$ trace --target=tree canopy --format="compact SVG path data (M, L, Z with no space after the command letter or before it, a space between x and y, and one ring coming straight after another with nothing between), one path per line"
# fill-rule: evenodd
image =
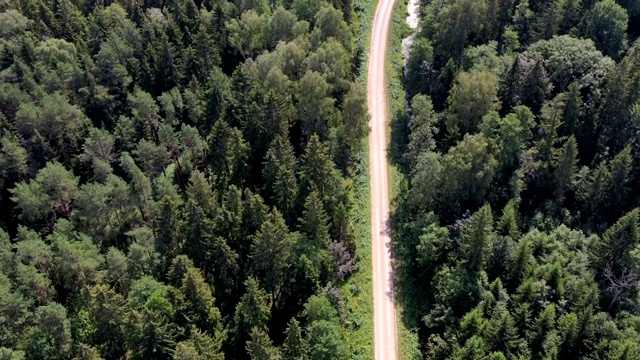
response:
M312 358L312 350L333 357L323 349L332 346L344 358L368 345L345 346L340 340L354 329L346 318L334 317L308 331L312 324L303 316L308 299L328 291L342 299L349 275L356 270L354 222L358 219L353 202L355 169L363 168L368 119L365 88L358 78L363 61L358 43L369 15L353 1L182 0L132 1L32 0L0 2L0 292L0 359L239 359ZM330 305L346 317L344 302Z
M638 311L640 282L638 240L640 172L638 133L638 6L634 2L610 0L587 1L453 0L421 2L421 18L406 66L405 87L409 112L398 105L393 125L392 147L402 153L392 157L399 169L398 196L391 222L397 274L398 299L404 310L403 321L416 335L417 352L425 359L582 359L637 357L640 333L633 323L640 319Z

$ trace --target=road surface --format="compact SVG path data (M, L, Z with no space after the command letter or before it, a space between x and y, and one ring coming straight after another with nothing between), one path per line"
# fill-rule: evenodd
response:
M389 199L387 169L386 133L387 119L387 107L385 75L385 57L387 49L388 31L394 0L379 0L372 31L368 70L368 105L371 116L370 123L371 130L369 139L370 151L371 208L372 220L372 251L374 294L374 332L375 360L396 360L398 356L395 303L394 299L392 263L391 262L389 228Z

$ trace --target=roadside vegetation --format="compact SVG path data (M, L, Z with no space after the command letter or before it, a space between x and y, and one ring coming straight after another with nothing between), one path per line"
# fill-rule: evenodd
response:
M362 146L354 156L358 157L354 171L354 194L352 216L354 227L354 236L357 242L355 254L357 261L357 270L342 286L342 290L346 297L346 307L350 314L350 327L345 329L345 338L352 348L352 360L359 360L374 359L373 333L374 334L373 284L371 230L371 203L369 169L369 149L366 139ZM371 27L377 6L377 1L359 0L354 4L358 15L358 46L362 46L361 70L360 75L356 81L366 91L368 56L370 45Z
M404 58L401 49L402 40L411 34L411 30L406 22L407 10L407 3L403 0L397 0L394 4L389 31L389 44L387 52L385 79L387 83L386 89L387 93L388 124L387 133L389 150L388 155L388 179L392 213L396 211L397 205L397 197L401 185L406 182L405 173L401 167L401 149L407 135L406 92L404 86ZM417 331L418 327L416 322L411 322L406 314L407 302L400 298L396 303L399 359L411 360L420 358ZM395 296L404 296L399 291Z

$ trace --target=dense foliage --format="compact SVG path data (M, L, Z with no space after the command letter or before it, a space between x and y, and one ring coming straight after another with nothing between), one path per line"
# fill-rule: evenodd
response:
M362 141L367 133L366 92L354 81L359 75L363 50L356 38L359 14L351 0L147 0L143 1L73 0L0 0L0 358L5 359L350 359L354 351L343 341L351 326L340 285L356 268L353 216L353 178L362 154Z
M424 0L420 26L407 67L406 85L411 107L410 124L400 115L394 139L404 139L393 157L408 180L400 184L398 204L393 219L397 267L405 322L418 330L423 357L433 359L640 359L640 198L640 40L640 8L637 1L591 0Z

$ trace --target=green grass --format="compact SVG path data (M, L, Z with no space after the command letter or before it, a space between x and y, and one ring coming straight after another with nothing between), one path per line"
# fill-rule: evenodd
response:
M389 187L389 191L391 199L395 198L397 186L402 177L399 167L402 163L402 155L404 151L401 144L405 144L406 131L405 126L406 122L405 95L402 74L403 68L402 39L410 35L412 31L406 23L407 3L403 0L396 0L392 13L389 36L389 45L387 49L386 60L386 69L385 78L387 89L387 106L388 112L387 116L389 120L387 130L387 140L389 152L388 157Z
M358 270L343 284L342 288L346 296L346 306L348 313L349 327L346 338L353 351L353 359L373 359L373 287L371 255L371 219L368 147L359 154L360 160L355 170L354 185L354 206L352 216L354 227L354 233L356 241L356 253Z
M354 182L354 206L352 210L353 229L356 241L356 254L358 270L341 286L346 298L345 304L348 314L348 323L345 329L345 337L352 350L352 359L374 359L373 341L374 337L373 288L371 250L371 219L368 141L356 156L358 160L353 174ZM377 1L365 0L356 0L355 7L358 12L357 37L358 45L362 46L364 55L358 82L366 88L368 57L370 42L371 28L377 5Z

